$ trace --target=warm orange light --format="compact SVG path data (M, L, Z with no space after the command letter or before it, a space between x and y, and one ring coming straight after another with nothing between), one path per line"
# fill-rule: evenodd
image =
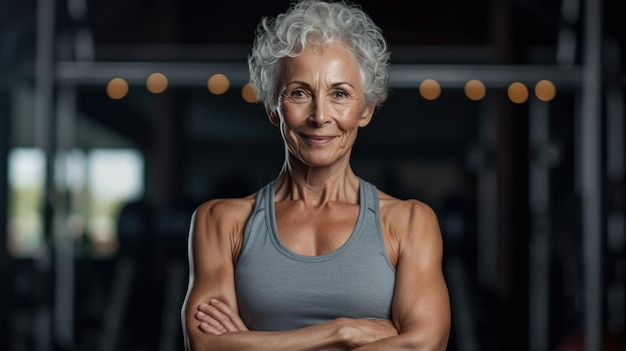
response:
M126 96L128 92L129 88L128 83L124 79L120 78L115 78L110 81L107 85L106 91L108 96L113 99L120 99Z
M242 89L242 96L245 101L250 103L254 103L258 101L258 97L257 97L251 84L247 83Z
M432 79L426 79L420 84L419 89L420 93L422 97L428 100L432 100L436 99L440 96L441 92L441 88L438 82Z
M468 98L472 100L476 101L480 100L484 98L486 94L486 90L485 86L481 81L477 80L471 80L466 83L464 89L465 93Z
M529 96L528 88L523 84L519 82L515 82L510 85L508 89L508 96L511 101L515 103L520 104L526 102Z
M230 86L229 80L225 75L221 74L216 74L211 76L207 83L208 90L212 93L218 95L225 93L229 88L229 84Z
M160 73L153 73L147 78L146 82L146 86L148 90L152 93L157 94L164 92L167 88L168 84L168 79L164 74Z
M536 84L535 89L535 94L539 100L544 101L550 101L555 98L556 92L556 87L551 81L547 80L541 80Z

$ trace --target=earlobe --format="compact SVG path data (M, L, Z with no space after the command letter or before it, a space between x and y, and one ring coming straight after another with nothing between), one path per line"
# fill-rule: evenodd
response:
M363 113L359 121L359 127L363 127L367 126L370 122L374 114L376 105L374 104L368 104L365 108Z
M272 111L269 111L268 109L267 113L270 121L274 126L278 126L280 122L280 118L276 110Z

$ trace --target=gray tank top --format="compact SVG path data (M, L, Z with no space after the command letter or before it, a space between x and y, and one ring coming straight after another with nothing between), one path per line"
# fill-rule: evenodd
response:
M395 270L388 258L380 226L378 197L376 187L360 178L360 211L354 230L345 244L334 252L318 256L304 256L289 250L281 242L277 233L274 209L274 180L258 192L254 210L245 227L242 247L235 269L235 281L240 315L250 330L275 331L296 329L342 317L355 318L390 319L395 280Z

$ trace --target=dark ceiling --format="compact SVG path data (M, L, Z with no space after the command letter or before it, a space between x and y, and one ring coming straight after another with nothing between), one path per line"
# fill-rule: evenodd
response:
M143 45L177 45L195 46L236 45L246 49L250 46L256 25L263 15L273 16L287 8L291 2L286 0L254 1L148 0L85 1L88 10L82 20L71 19L67 5L82 0L57 0L57 33L71 32L82 27L92 32L97 60L135 59L140 60L210 60L212 56L180 51L176 55L165 52L158 53L138 48ZM427 47L456 46L497 47L500 52L499 63L528 63L531 49L539 47L555 47L560 30L568 25L578 37L577 45L580 52L582 20L585 14L583 9L574 24L564 23L561 14L562 2L578 3L581 10L588 0L480 0L472 1L458 0L418 1L390 0L382 1L363 0L357 1L383 29L393 51L397 53L391 59L412 60L400 47ZM34 14L37 0L4 2L0 9L11 15L5 17L5 41L18 41L22 60L24 53L32 57L36 20ZM605 36L623 42L625 37L618 0L603 0L603 29ZM246 55L237 52L225 57L234 60L242 59ZM463 63L464 57L454 57L455 61Z
M225 44L230 43L247 44L251 42L255 26L263 15L274 16L288 8L290 1L227 1L213 2L189 0L177 1L158 0L154 1L130 0L120 7L114 6L109 2L94 3L89 13L89 22L93 25L96 41L104 43L146 43ZM446 44L484 44L488 36L489 1L444 1L422 4L415 2L393 0L384 2L378 1L362 1L358 2L384 30L389 40L399 44L425 44L429 43Z
M517 1L508 3L509 10L516 15L509 22L500 20L507 16L505 7L498 9L489 1L461 1L455 0L424 2L392 0L388 1L358 1L383 30L391 46L448 45L481 46L493 45L496 39L503 36L519 45L553 45L558 31L558 1ZM273 16L285 10L289 5L290 1L228 1L212 2L192 0L175 1L161 0L152 1L130 0L129 1L95 2L89 8L87 22L94 35L95 42L102 45L139 44L178 44L197 45L236 44L249 46L252 41L255 28L262 16L268 15ZM101 51L103 55L111 54Z
M474 45L479 46L508 45L516 52L524 52L528 47L556 45L559 30L566 25L561 18L561 0L487 0L467 1L459 0L419 1L389 0L385 1L362 0L358 2L382 28L391 46L408 45ZM153 0L115 0L89 3L87 22L94 35L95 42L101 44L235 44L250 45L255 27L263 15L274 15L285 10L291 1L243 1ZM616 0L604 1L605 31L609 37L624 36ZM581 15L574 25L576 32L580 34Z

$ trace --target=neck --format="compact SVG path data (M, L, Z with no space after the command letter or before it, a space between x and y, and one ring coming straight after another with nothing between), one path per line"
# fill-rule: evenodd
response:
M331 201L354 203L358 203L359 185L359 179L355 174L348 163L341 165L334 165L330 167L311 167L298 162L286 162L277 179L275 191L275 200L300 200L313 206L317 206L325 203Z

